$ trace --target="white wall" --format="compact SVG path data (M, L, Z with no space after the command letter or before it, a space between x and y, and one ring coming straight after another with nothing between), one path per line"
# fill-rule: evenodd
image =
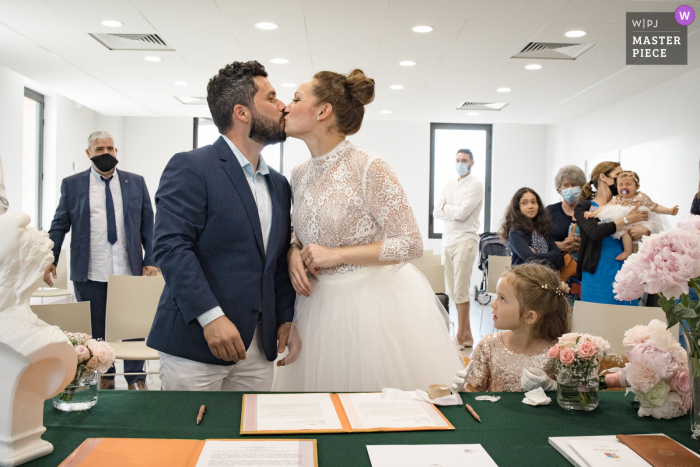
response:
M619 151L623 168L636 171L640 174L641 189L655 201L667 206L681 205L678 220L688 217L691 201L698 189L698 164L700 157L700 70L696 70L569 123L550 127L548 138L548 179L552 180L559 167L568 164L576 164L585 169L585 160L612 151ZM548 200L556 200L553 183L548 192Z

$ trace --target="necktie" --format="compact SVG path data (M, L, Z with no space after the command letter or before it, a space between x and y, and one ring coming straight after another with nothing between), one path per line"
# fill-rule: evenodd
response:
M106 178L100 177L105 183L106 204L107 220L107 237L110 244L114 244L117 240L117 234L115 216L114 206L112 194L110 189L109 184L113 177Z

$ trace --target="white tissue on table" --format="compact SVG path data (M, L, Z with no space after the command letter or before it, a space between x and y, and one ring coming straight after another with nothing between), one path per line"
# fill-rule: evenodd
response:
M484 396L479 396L475 397L475 400L481 401L485 401L496 402L499 400L500 400L500 396L496 396L482 395Z
M434 399L430 399L427 392L421 390L411 391L404 391L392 388L384 388L382 391L382 399L405 400L412 400L429 402L431 404L443 406L458 405L462 405L462 400L459 394L453 393L452 394Z
M522 401L523 403L534 406L547 405L551 403L551 398L548 397L543 389L541 387L525 393L525 397Z

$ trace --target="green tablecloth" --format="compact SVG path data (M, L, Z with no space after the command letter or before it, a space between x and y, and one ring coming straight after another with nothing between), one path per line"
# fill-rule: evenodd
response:
M474 400L474 394L462 394L463 401L470 403L482 419L481 425L472 419L463 405L439 408L456 428L452 431L295 435L276 436L280 438L313 438L318 440L318 454L320 467L371 466L365 445L400 444L481 444L499 466L569 466L569 462L547 443L550 436L581 436L656 433L663 433L697 452L700 444L690 437L690 425L688 416L673 420L658 420L651 418L640 418L630 404L633 396L624 397L624 392L601 392L599 408L591 412L566 411L558 406L555 399L549 406L533 407L522 404L522 393L499 393L501 400L495 403ZM251 437L239 435L242 393L139 391L100 391L97 405L86 412L66 413L54 409L50 400L45 403L44 421L47 431L43 438L54 444L54 453L24 465L30 467L57 466L88 437L204 439ZM196 417L201 404L207 405L207 412L202 423L196 426ZM276 438L265 434L264 438Z

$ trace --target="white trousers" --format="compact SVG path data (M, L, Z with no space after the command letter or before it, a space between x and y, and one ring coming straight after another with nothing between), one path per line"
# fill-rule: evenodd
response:
M270 391L272 387L274 363L267 360L263 349L260 325L255 330L252 342L246 352L247 358L236 364L228 366L202 363L170 355L159 351L160 361L159 375L162 383L163 390L192 391Z

